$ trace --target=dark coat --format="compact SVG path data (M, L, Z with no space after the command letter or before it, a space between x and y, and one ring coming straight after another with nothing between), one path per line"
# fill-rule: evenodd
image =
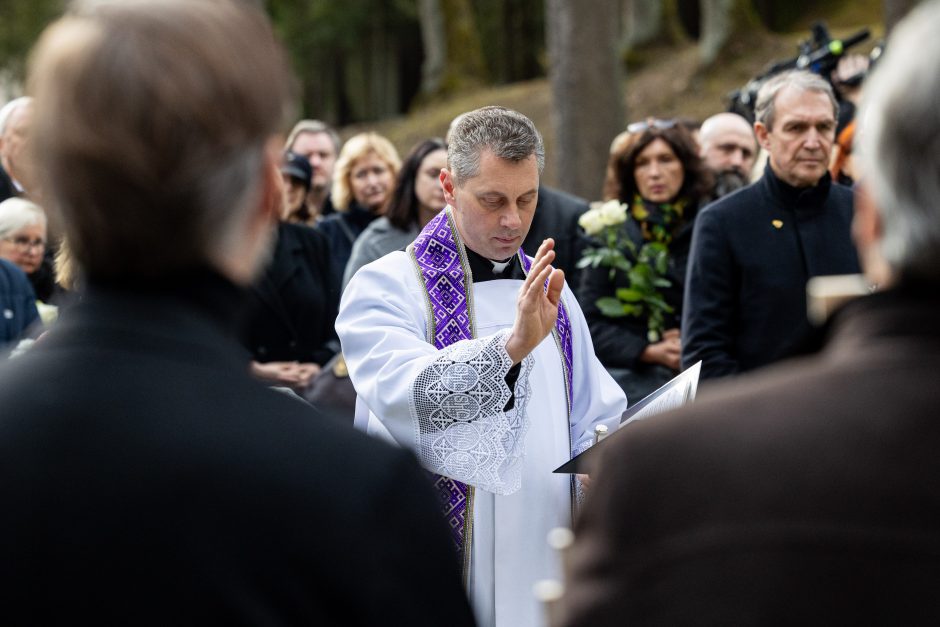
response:
M7 199L18 195L18 192L11 178L4 168L0 164L0 202Z
M371 222L379 216L353 201L346 211L336 212L325 217L318 222L316 228L328 238L332 263L332 271L337 285L341 285L347 263L351 255L353 243Z
M576 529L577 541L570 553L565 618L556 624L569 626L646 625L923 625L940 623L940 456L940 387L936 386L940 363L940 285L913 294L885 293L859 299L837 314L824 351L710 387L687 409L638 422L609 440Z
M10 624L211 625L282 625L473 624L452 548L429 482L409 452L388 446L327 419L301 401L269 389L248 375L248 356L235 342L233 313L242 297L232 285L209 273L194 273L153 290L143 287L112 289L90 286L83 300L28 353L0 369L0 568L3 621Z
M553 266L561 269L565 272L566 282L574 289L578 286L580 270L575 267L587 242L578 223L578 218L590 208L587 201L567 193L544 186L540 186L538 192L538 200L533 220L528 233L522 244L523 251L533 258L544 239L550 237L554 238L556 258Z
M662 365L641 362L640 357L650 342L648 338L648 316L612 318L604 315L595 304L599 298L614 295L616 289L629 286L629 279L624 273L617 271L612 282L609 277L609 267L583 269L578 297L590 329L595 351L601 362L624 390L630 403L637 402L671 379L677 373ZM686 267L696 211L695 205L687 207L684 221L678 228L670 245L666 277L672 284L661 291L664 299L675 311L665 316L665 329L680 327ZM622 227L624 233L638 250L645 244L640 225L630 217ZM625 254L632 261L636 260L628 249Z
M603 315L595 304L598 298L614 295L616 289L629 286L629 280L621 271L616 272L612 283L609 279L609 268L600 267L584 269L579 294L579 300L588 322L597 356L607 368L644 369L647 365L638 360L648 344L648 316L613 318ZM662 290L664 300L676 311L666 315L665 328L678 328L681 317L686 269L695 215L695 207L689 207L686 221L679 227L669 247L669 256L666 277L673 285ZM629 216L622 229L638 250L645 244L639 224ZM636 260L627 249L624 253L631 262Z
M329 245L324 235L308 226L282 223L278 228L278 239L273 259L264 273L251 291L252 302L243 340L255 360L260 362L279 361L325 364L339 348L334 325L338 309L339 291L331 268Z
M0 258L0 348L21 338L29 327L39 320L35 294L26 275L15 264Z
M683 368L702 360L701 378L720 377L750 370L778 360L791 353L811 330L806 313L806 283L813 276L859 273L859 262L850 232L853 211L852 190L831 182L828 173L815 188L796 189L778 179L768 164L762 179L703 208L696 221L688 264L683 315Z

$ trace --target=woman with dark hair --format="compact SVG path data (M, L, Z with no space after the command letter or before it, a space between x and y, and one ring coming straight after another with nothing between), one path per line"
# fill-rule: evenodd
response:
M668 251L666 270L663 276L670 286L660 288L660 296L673 311L666 313L661 333L650 332L647 315L612 317L603 314L596 303L599 298L615 295L617 289L632 287L625 272L605 267L586 268L582 275L579 298L591 331L597 356L626 391L630 400L637 401L675 375L680 365L681 337L679 329L685 273L694 221L700 204L711 189L711 176L698 154L696 145L688 131L674 120L650 119L630 125L612 143L604 190L605 200L615 199L627 204L627 218L621 227L621 236L631 241L637 251L649 242L664 245ZM629 261L635 264L637 260L632 251L623 250Z
M445 168L447 156L445 141L438 138L430 138L421 142L414 147L406 158L399 173L392 198L384 216L373 221L356 240L343 277L344 287L359 268L391 252L402 248L413 241L421 230L445 205L442 188L439 180L441 169Z

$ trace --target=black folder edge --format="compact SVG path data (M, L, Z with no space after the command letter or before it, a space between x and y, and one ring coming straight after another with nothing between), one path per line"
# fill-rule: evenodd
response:
M628 423L636 420L634 416L655 400L688 378L688 373L694 369L696 372L694 385L690 385L684 404L693 401L697 387L698 377L701 361L699 361L636 403L628 407L621 416L618 429L598 443L592 446L555 469L552 473L567 474L588 474L589 467L599 453L602 446L626 427ZM640 420L651 417L651 415L639 418Z

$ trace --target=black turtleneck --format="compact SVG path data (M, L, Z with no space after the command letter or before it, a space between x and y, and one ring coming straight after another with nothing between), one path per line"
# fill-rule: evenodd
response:
M798 188L781 181L768 163L761 181L711 203L696 218L688 269L682 321L682 358L685 368L702 359L701 377L707 379L748 371L779 360L795 350L810 330L806 312L806 281L815 276L859 273L858 257L851 237L852 191L833 182L827 173L814 187Z
M826 172L816 185L805 187L795 187L784 181L777 176L769 162L768 161L761 183L766 189L769 199L780 208L794 212L800 217L809 217L822 211L829 194L832 183L830 174Z

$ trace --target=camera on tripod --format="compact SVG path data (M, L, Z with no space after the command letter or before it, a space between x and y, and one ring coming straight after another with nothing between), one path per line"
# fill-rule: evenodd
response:
M773 63L759 75L752 79L743 87L728 94L728 111L740 114L753 124L757 94L761 86L771 77L786 70L804 69L818 74L831 82L831 74L847 50L870 37L870 31L866 28L844 39L833 39L822 21L812 24L810 38L800 43L798 47L799 54L795 57ZM846 86L858 86L864 78L865 72L861 72L853 76L847 77L839 82Z

